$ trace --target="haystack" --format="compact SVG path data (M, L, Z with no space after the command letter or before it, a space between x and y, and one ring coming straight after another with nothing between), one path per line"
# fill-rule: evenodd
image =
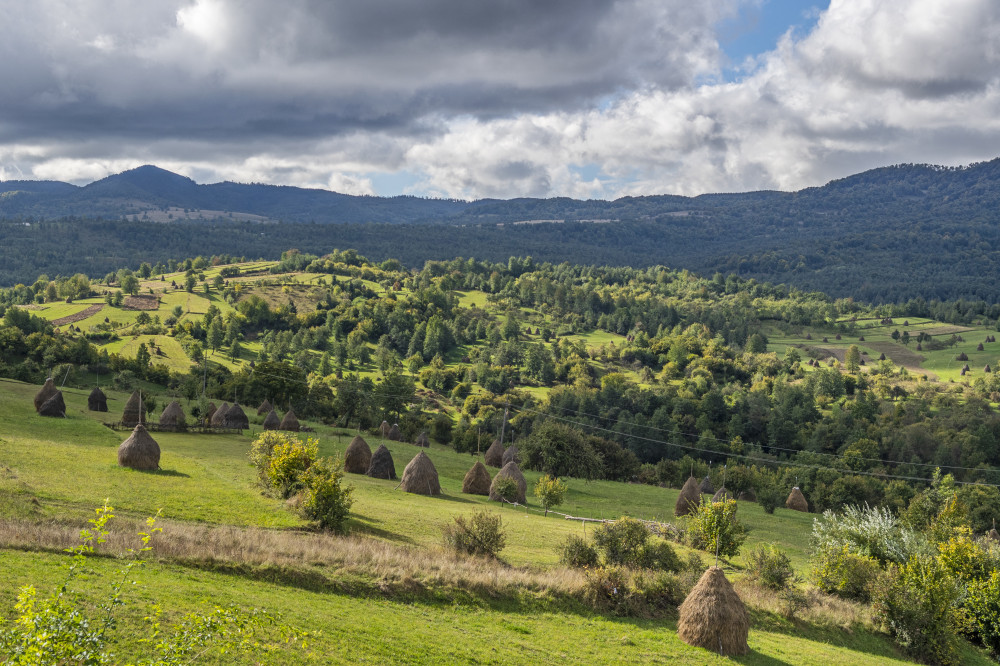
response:
M429 434L425 431L422 431L415 441L416 446L425 448L429 448L430 444Z
M470 468L463 480L462 492L468 494L482 495L486 496L490 494L491 480L489 472L486 467L482 462L478 461Z
M142 424L137 424L132 433L120 446L118 450L118 462L119 466L140 470L155 470L159 468L160 452L159 446Z
M986 535L988 539L994 542L1000 542L1000 534L994 526Z
M258 416L267 414L273 410L273 408L269 401L265 398L258 408L257 413Z
M168 404L161 414L159 421L160 428L175 431L184 429L186 425L185 416L180 404L176 399Z
M51 417L65 417L66 408L62 393L57 390L55 394L48 398L41 406L38 411L39 415Z
M742 601L719 567L713 566L707 570L679 608L678 635L681 640L690 645L704 648L723 655L740 655L748 653L749 616Z
M95 387L88 397L88 409L91 411L104 412L108 412L107 397L98 387Z
M485 453L485 464L491 467L501 468L504 465L503 460L504 450L501 442L496 438Z
M441 490L437 471L431 460L424 451L420 451L406 466L401 481L400 486L404 491L417 494L432 495L441 495Z
M243 430L249 428L249 421L247 416L238 403L234 403L227 412L223 423L224 427Z
M293 410L290 407L282 419L279 426L279 430L297 432L300 430L301 426Z
M387 438L393 441L401 441L402 437L400 429L398 424L393 424L390 429Z
M527 484L523 475L516 462L510 461L504 465L494 478L491 484L489 492L489 499L493 501L501 501L501 497L497 492L497 483L500 478L510 478L515 481L518 489L514 501L521 504L526 503L526 496Z
M709 476L707 474L699 485L699 493L704 494L714 495L715 491L714 486L711 481Z
M42 405L54 395L58 392L51 377L50 377L45 380L42 388L37 392L34 398L34 406L37 412L39 411Z
M203 415L203 421L205 425L211 425L214 414L216 413L218 409L214 403L210 401Z
M387 421L384 419L380 427L380 431L383 438L388 438L391 428Z
M786 501L786 508L797 511L804 512L808 512L808 503L802 492L798 487L794 487L791 492Z
M514 462L520 464L521 460L518 449L517 449L516 445L512 445L504 451L502 460L503 466L510 462Z
M127 427L133 427L144 422L145 416L145 412L140 393L137 389L131 395L125 405L122 418L122 424Z
M265 418L262 425L265 430L275 430L279 429L280 424L280 420L277 415L273 408L271 409Z
M757 498L756 494L753 488L749 488L739 493L737 499L740 501L756 502Z
M222 427L224 424L226 416L230 407L228 403L224 402L213 414L211 418L210 425L214 427Z
M384 479L397 479L394 463L391 453L383 443L375 451L372 455L370 463L366 473L369 477Z
M372 453L370 448L366 441L358 434L353 439L345 451L345 463L344 468L346 472L360 474L364 474L368 471L372 457Z
M735 499L730 491L723 486L712 496L712 502L718 502Z
M688 514L694 511L700 504L701 494L699 488L699 483L695 477L690 476L683 486L677 500L675 507L675 516L680 517Z

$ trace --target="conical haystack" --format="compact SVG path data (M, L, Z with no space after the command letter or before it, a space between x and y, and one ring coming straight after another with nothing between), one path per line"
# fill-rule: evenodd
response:
M42 405L59 391L55 387L53 379L50 377L45 380L42 388L37 392L34 398L34 406L37 412L39 411Z
M425 448L429 448L430 444L429 434L425 431L422 431L415 441L416 446Z
M690 645L704 648L723 655L740 655L748 653L749 616L742 601L719 567L713 566L705 572L679 608L678 635L681 640Z
M723 486L714 494L712 498L712 502L722 502L720 501L735 499L730 491Z
M366 473L370 477L382 479L397 479L394 463L391 453L383 443L375 451L372 455L370 463Z
M166 429L175 431L180 430L185 428L186 422L184 413L179 402L175 400L168 404L161 414L159 421L159 425L161 429Z
M1000 542L1000 534L994 526L986 535L989 540L996 542Z
M51 417L65 417L66 408L62 393L58 390L42 404L38 411L39 415Z
M140 393L137 389L131 395L125 405L122 418L122 424L127 427L133 427L144 422L145 418L145 412Z
M140 470L155 470L159 468L160 452L159 446L141 423L134 427L132 434L120 446L118 450L118 462L119 466Z
M463 480L462 492L468 494L484 495L485 496L489 495L491 486L491 477L485 465L478 460L470 469L465 476Z
M384 419L380 427L381 436L384 438L388 438L391 428L390 424Z
M441 490L437 471L431 460L424 451L421 451L408 463L404 470L400 485L404 491L417 494L430 495L441 495Z
M789 509L802 512L808 512L808 503L802 492L798 487L794 487L787 499L785 506Z
M741 501L756 502L757 498L756 494L753 488L747 488L747 489L739 493L737 499Z
M227 412L223 423L224 427L243 430L249 428L249 421L247 416L238 403L234 403Z
M701 494L705 494L714 495L715 491L714 487L708 475L700 482L699 491Z
M225 419L230 407L228 403L224 402L213 414L211 418L210 425L214 427L223 427Z
M277 415L273 408L268 413L264 420L262 425L265 430L275 430L279 429L280 424L280 420Z
M107 397L98 387L95 387L88 397L88 409L91 411L104 412L108 412Z
M503 459L504 450L502 445L498 439L495 439L485 453L485 464L491 467L501 468L504 464Z
M701 496L699 488L699 483L695 477L690 476L683 486L677 500L675 507L675 516L682 516L687 515L699 506Z
M498 479L505 478L511 478L516 482L518 491L516 496L513 501L524 505L526 498L527 483L521 471L516 463L512 461L504 465L494 478L491 484L489 494L489 499L493 501L501 501L501 498L497 491L497 485Z
M279 430L295 432L299 431L301 427L299 422L293 410L290 408L283 417L279 426Z
M387 438L393 441L401 441L402 438L401 431L398 424L393 424L390 428Z
M521 461L520 455L516 445L512 445L503 452L502 462L504 466L508 463L512 461L519 465Z
M212 420L215 414L219 410L213 402L209 402L207 407L203 415L203 423L208 426L212 425Z
M359 435L354 437L345 452L345 463L344 468L346 472L361 474L365 474L368 470L372 457L372 453L370 448L366 441Z
M258 416L267 414L273 410L273 408L269 401L265 398L256 411Z

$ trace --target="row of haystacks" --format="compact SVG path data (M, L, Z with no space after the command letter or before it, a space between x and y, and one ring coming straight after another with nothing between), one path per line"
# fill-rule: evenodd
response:
M690 476L683 486L676 502L674 514L678 517L690 514L696 510L701 501L701 495L712 492L712 484L707 476L699 483L695 476ZM785 505L787 509L803 512L809 512L808 503L802 491L797 486L792 489L786 501ZM727 499L738 499L744 501L756 501L756 495L752 490L740 493L738 498L723 486L713 494L712 501L717 502Z
M266 430L276 430L294 432L299 432L301 429L301 425L294 412L290 407L283 417L279 419L276 412L272 407L268 412L263 422L263 428Z

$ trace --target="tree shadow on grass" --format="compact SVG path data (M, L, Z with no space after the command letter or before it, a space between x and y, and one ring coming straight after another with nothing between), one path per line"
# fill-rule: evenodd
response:
M355 513L351 513L347 525L350 533L359 534L380 538L393 542L410 545L416 545L416 542L411 538L400 533L387 530L379 526L383 521L360 514Z
M132 470L136 472L157 476L190 478L190 475L176 470L164 469L160 469L156 470Z

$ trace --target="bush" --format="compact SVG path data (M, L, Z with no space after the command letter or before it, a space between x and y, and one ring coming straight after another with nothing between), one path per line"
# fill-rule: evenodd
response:
M325 458L315 462L306 470L301 479L305 487L305 494L302 505L303 512L307 518L318 521L321 528L343 533L345 529L345 523L353 502L352 495L353 487L343 485L344 474L343 463L338 459Z
M280 444L289 444L299 440L287 432L271 431L264 431L252 443L248 454L251 462L258 471L260 481L263 485L268 486L268 469L272 452L275 447ZM203 414L204 409L200 408Z
M500 514L487 511L481 511L473 514L469 520L462 516L455 516L453 524L444 525L443 534L445 545L458 553L469 555L482 555L495 558L505 546L506 536Z
M594 532L594 544L603 552L605 565L639 566L639 557L650 536L649 528L639 520L627 517L623 517L615 521L601 524Z
M971 621L972 629L986 647L990 649L994 656L1000 655L1000 571L993 570L987 579L975 581L969 586L965 602L965 608Z
M794 571L788 557L783 553L773 546L760 546L751 550L746 557L746 564L748 577L765 587L775 590L786 589L794 577Z
M731 499L718 502L712 502L703 496L701 505L689 517L687 536L690 545L695 548L713 553L717 552L722 557L732 557L737 555L747 535L747 530L736 517L737 501Z
M917 556L901 566L893 566L880 577L874 587L873 600L874 617L898 644L914 656L933 664L958 664L957 645L957 616L955 605L960 593L959 587L935 557Z
M649 541L639 550L635 563L642 568L668 572L679 572L683 567L682 562L670 544L663 540Z
M631 608L633 600L628 588L629 574L626 568L611 566L603 566L586 570L585 598L596 608L603 610L609 610L617 614L627 615L635 611Z
M561 548L560 561L567 566L578 568L596 567L599 562L599 555L597 550L583 538L575 535L570 535L566 540Z
M287 498L304 487L303 476L310 466L315 463L317 455L317 442L313 439L307 439L304 443L294 438L290 438L287 442L277 444L271 452L266 469L267 484L283 498Z
M924 549L923 539L914 531L903 526L888 508L848 506L841 515L829 510L814 521L812 539L817 550L829 547L837 549L846 544L852 552L870 556L884 564L891 562L900 564L906 562L914 554Z
M817 586L824 591L844 598L867 601L871 598L871 587L878 576L880 569L877 560L869 556L852 552L849 546L845 544L840 546L829 545L821 548L814 552L812 574Z
M503 475L499 475L494 480L492 488L499 497L509 503L514 503L518 500L519 489L516 481L509 476Z
M652 573L632 571L623 567L604 566L586 570L585 599L597 609L624 616L647 616L659 614L665 611L674 611L679 604L683 602L686 590L676 574L663 572Z
M763 472L758 476L755 491L757 502L767 514L773 514L776 508L783 506L786 496L784 489L776 475Z

